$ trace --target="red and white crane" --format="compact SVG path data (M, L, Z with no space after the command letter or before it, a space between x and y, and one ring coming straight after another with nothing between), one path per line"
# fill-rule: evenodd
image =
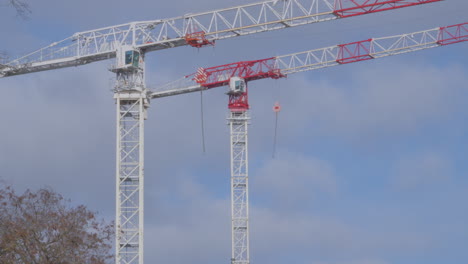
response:
M295 53L250 61L243 61L206 68L199 68L195 73L187 75L180 79L157 88L149 94L151 98L158 98L199 91L228 85L233 77L240 78L247 82L268 78L277 79L286 77L291 74L295 73L374 59L426 49L468 41L468 22L459 24L392 36L374 38ZM230 104L234 98L230 97Z
M145 87L145 53L187 45L198 48L213 44L218 40L315 23L443 1L439 0L273 0L196 14L191 14L169 19L135 22L76 33L69 37L22 57L0 65L0 78L82 65L113 58L117 61L111 69L116 75L114 94L117 106L116 202L116 263L143 264L144 174L144 124L150 99L212 88L232 83L230 98L232 142L232 158L241 161L230 174L235 176L232 185L238 188L233 191L233 200L239 201L239 207L233 208L233 214L240 214L233 226L239 227L232 233L236 236L233 246L232 263L249 263L248 238L248 220L244 215L248 214L247 185L247 111L248 107L246 82L263 78L281 78L291 73L385 56L397 53L397 49L385 45L385 40L370 40L301 53L255 61L226 65L220 68L207 68L194 75L195 85L153 92ZM438 42L424 46L450 44L450 38L437 37ZM233 74L228 78L220 77L222 71ZM448 28L439 34L451 33L452 28ZM405 36L402 42L414 39ZM217 76L224 81L215 80L213 76ZM429 32L422 34L430 36Z
M374 59L468 41L468 23L454 25L393 36L376 38L301 52L258 60L237 62L208 68L199 68L196 73L186 76L180 80L162 87L149 96L156 98L205 90L225 86L229 86L228 94L229 98L228 105L230 112L229 122L230 130L231 160L231 177L232 255L232 263L249 263L249 223L248 168L248 128L249 121L248 82L268 78L277 79L286 77L290 74ZM280 104L275 104L274 111L280 111Z

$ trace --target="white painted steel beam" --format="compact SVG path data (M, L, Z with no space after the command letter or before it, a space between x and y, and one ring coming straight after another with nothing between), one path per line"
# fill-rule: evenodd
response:
M340 0L274 0L194 14L189 14L173 18L134 22L87 31L75 33L74 35L19 58L5 63L0 69L0 78L9 76L82 65L115 57L118 47L131 46L140 50L144 53L152 51L190 45L186 40L188 34L196 32L202 32L209 42L240 36L304 25L388 10L434 2L442 0L409 0L401 1L397 0L349 1L344 3ZM355 14L345 14L350 12Z
M248 111L231 111L228 119L230 128L231 162L231 209L232 237L232 251L231 264L250 264L249 239L249 211L248 178L248 132L247 128L249 119Z
M117 108L117 141L116 164L116 264L143 264L144 242L144 123L149 105L144 79L144 62L142 57L140 59L138 67L111 69L117 74L114 99L115 97Z

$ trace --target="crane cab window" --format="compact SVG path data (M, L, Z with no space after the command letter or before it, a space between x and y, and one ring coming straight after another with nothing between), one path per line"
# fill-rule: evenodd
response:
M237 77L232 77L230 81L230 88L231 92L239 93L240 92L244 93L246 89L245 80L241 78Z
M131 50L125 52L125 65L131 65L135 67L139 67L140 52Z
M244 89L244 82L242 80L238 80L236 81L235 82L235 90L238 91L242 91L243 93Z

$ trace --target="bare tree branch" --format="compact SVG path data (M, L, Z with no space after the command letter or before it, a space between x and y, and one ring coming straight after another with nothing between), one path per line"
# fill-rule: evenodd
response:
M0 65L2 62L6 62L9 58L8 59L8 54L4 51L0 51Z
M14 8L15 9L18 16L24 19L27 19L31 13L31 11L28 3L22 0L7 0L7 5Z
M32 13L30 9L29 5L26 1L28 0L0 0L0 7L3 6L11 7L15 9L17 16L21 17L23 19L28 19L30 14ZM9 61L9 57L7 53L4 51L0 50L0 69L6 66L4 65Z
M65 199L60 195L49 189L41 189L36 192L27 191L22 194L16 194L10 186L3 187L0 183L0 264L35 263L104 264L113 262L113 256L110 252L113 238L113 225L97 219L95 213L90 211L84 206L71 206L69 201Z
M4 65L9 61L9 58L6 52L2 51L0 51L0 69L1 69L7 66ZM0 184L2 183L1 181Z

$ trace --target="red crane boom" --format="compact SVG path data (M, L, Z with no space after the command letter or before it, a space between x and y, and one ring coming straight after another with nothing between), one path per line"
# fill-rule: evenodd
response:
M163 97L209 89L227 85L232 77L239 77L248 82L254 80L269 78L276 79L285 77L289 74L304 71L368 60L393 55L468 41L468 22L422 31L388 37L368 39L324 48L252 61L243 61L207 68L199 68L197 72L183 77L184 84L169 84L152 93L151 98Z

